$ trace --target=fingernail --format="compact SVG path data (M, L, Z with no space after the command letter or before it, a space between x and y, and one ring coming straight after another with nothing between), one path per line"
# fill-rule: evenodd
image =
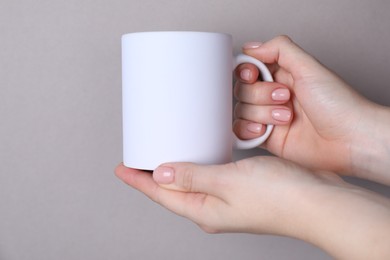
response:
M259 47L264 43L261 42L248 42L243 45L243 49L255 49Z
M290 98L290 91L288 89L281 88L274 90L272 93L272 99L275 101L288 101Z
M243 69L240 73L240 75L241 79L249 81L251 77L251 71L248 69Z
M248 123L247 128L247 130L253 133L259 134L260 133L262 128L262 124L256 123Z
M156 182L160 184L169 184L173 182L174 180L174 171L172 168L163 166L159 166L161 167L156 168L153 173L153 178L155 181Z
M278 120L276 121L286 122L290 121L291 117L291 111L286 109L276 109L272 111L272 115L273 119Z

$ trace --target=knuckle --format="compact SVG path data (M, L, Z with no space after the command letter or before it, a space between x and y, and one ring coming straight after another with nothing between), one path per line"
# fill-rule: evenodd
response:
M216 229L206 225L198 225L203 231L209 234L216 234L221 233L220 231Z
M239 172L241 177L242 176L251 175L252 173L257 171L258 164L261 163L262 163L263 157L253 157L252 160L240 160L233 162L231 166L234 170L235 172Z
M234 111L234 116L235 118L239 118L241 117L241 113L242 105L241 103L237 103L235 106Z
M291 43L292 41L292 39L287 35L280 35L276 37L276 40L283 43Z
M252 88L252 95L251 95L255 104L261 104L263 102L264 96L263 89L258 85L260 84L254 84Z
M193 183L193 181L194 171L192 167L184 167L186 168L182 169L182 172L179 185L181 187L185 190L188 191L192 191L194 186Z
M233 92L235 98L239 100L240 96L239 98L240 90L240 84L237 80L237 82L235 82Z
M243 123L244 122L240 119L236 119L233 123L233 130L236 135L238 135L238 137L242 137L243 135L243 131L242 129L244 128Z
M264 82L259 81L252 84L243 84L240 89L236 90L237 92L238 99L243 102L251 104L260 104L264 103L266 93L264 89Z
M246 104L245 109L242 113L242 119L248 120L250 121L261 122L262 114L262 110L260 109L256 109L259 108L255 105L247 105Z
M152 192L152 193L147 195L151 200L159 204L163 203L162 202L161 197L161 190L159 186L157 185L156 185Z

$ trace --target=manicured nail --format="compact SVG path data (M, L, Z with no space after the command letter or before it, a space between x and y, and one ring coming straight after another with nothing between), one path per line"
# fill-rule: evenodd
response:
M262 128L262 124L256 123L248 123L247 128L247 130L253 133L258 134L261 132Z
M173 182L174 180L174 171L172 168L163 166L159 166L161 167L156 168L153 173L153 178L155 181L156 182L160 184L169 184Z
M248 69L243 69L240 73L241 80L242 79L248 81L250 80L251 76L251 71Z
M281 88L274 90L272 93L272 99L275 101L288 101L290 98L290 91L288 89L282 88Z
M255 49L259 47L264 43L261 42L248 42L243 45L243 49Z
M291 117L291 111L286 109L276 109L272 111L272 115L273 119L278 120L276 121L286 122L290 121Z

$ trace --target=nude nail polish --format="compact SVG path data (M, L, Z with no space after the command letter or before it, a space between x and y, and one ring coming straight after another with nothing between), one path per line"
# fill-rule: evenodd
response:
M161 167L156 168L153 173L153 178L155 181L156 182L160 184L169 184L173 182L174 180L174 171L172 168L163 166L159 166Z
M256 123L248 123L247 127L246 127L248 131L253 133L258 134L261 132L262 128L262 124Z
M272 111L272 118L278 121L285 122L286 122L290 121L291 117L291 111L286 109L276 109Z
M249 81L251 77L251 71L248 69L243 69L240 73L240 75L241 79Z
M243 45L243 49L255 49L259 47L264 43L261 42L248 42Z
M274 90L272 93L272 99L275 101L288 101L290 98L290 91L288 89L281 88Z

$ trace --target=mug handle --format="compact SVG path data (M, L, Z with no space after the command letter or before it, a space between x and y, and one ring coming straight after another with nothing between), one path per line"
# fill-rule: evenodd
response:
M270 135L272 131L274 126L269 123L266 128L266 132L262 136L252 139L246 140L242 140L238 138L233 131L233 145L235 149L251 149L256 147L265 142ZM243 63L250 63L256 66L259 70L264 81L273 82L272 76L266 65L255 58L244 54L240 54L235 57L233 66L233 70L239 65Z

